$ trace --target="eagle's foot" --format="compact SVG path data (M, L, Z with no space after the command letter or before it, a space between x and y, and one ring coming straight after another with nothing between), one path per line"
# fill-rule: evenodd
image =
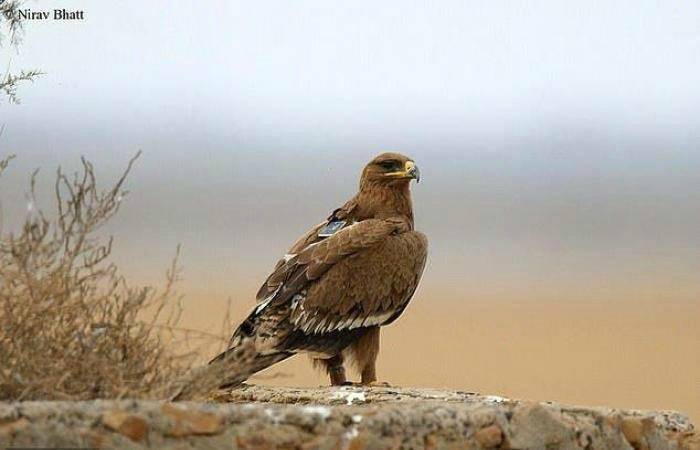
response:
M361 383L361 385L367 387L376 388L380 387L387 388L394 387L394 386L387 382L373 381L371 382L365 383Z
M341 385L343 386L356 387L374 388L378 388L380 387L384 388L395 387L387 382L380 382L376 381L366 382L355 382L347 381Z
M341 366L335 366L328 369L332 386L338 386L345 385L348 383L345 376L345 369Z

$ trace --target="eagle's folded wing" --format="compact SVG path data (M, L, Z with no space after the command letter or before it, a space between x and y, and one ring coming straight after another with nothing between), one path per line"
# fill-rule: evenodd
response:
M355 223L322 240L311 239L312 232L298 242L312 242L283 260L268 278L261 289L257 314L263 315L284 305L295 333L294 342L305 347L309 344L303 336L312 340L321 335L352 330L389 323L400 315L416 289L424 267L427 253L427 240L421 232L411 231L407 222L400 218L371 219Z
M388 219L371 219L354 223L347 227L326 238L318 238L318 232L325 223L318 225L298 241L291 251L297 250L297 253L289 253L277 264L274 270L268 277L259 291L257 297L259 302L268 302L274 300L277 305L297 293L311 281L318 278L333 265L343 258L364 249L372 247L390 235L408 230L408 224L402 219L396 218ZM305 242L305 246L299 245Z
M310 336L387 324L394 320L401 314L417 288L426 261L427 251L427 240L421 232L408 231L401 233L385 236L376 244L363 249L337 261L314 283L292 297L291 320L295 328Z
M370 219L354 223L321 240L311 239L311 243L283 260L268 278L260 290L267 297L261 297L255 309L232 336L230 346L236 347L244 336L256 336L256 348L259 353L308 351L332 356L364 333L363 329L390 323L401 314L416 289L426 261L427 241L423 234L412 230L408 222L402 218Z
M296 241L285 255L278 260L272 272L260 288L256 295L256 302L263 302L271 296L284 281L284 275L290 270L290 266L283 267L289 261L310 245L322 240L318 235L321 229L327 225L328 221L324 221L314 227Z
M346 219L356 206L355 201L351 200L341 207L337 209L324 221L316 225L298 239L284 256L278 260L272 272L260 288L256 295L256 302L263 302L268 299L275 293L291 270L296 267L298 262L295 257L326 238L320 235L322 230L330 223L336 220L341 220ZM381 232L385 229L382 225L375 221L365 221L366 223L352 232L353 236L358 233L368 232L371 233ZM349 227L348 226L340 236L345 236Z

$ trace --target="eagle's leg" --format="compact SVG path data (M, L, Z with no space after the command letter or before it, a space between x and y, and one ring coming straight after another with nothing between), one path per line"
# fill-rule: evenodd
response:
M379 350L380 334L379 326L375 326L368 329L365 334L352 344L352 349L361 378L361 385L370 385L377 381L376 370L376 362Z
M336 386L342 385L347 382L345 374L345 370L343 364L343 357L341 353L329 359L323 360L321 362L325 365L327 373L329 374L330 378L331 385Z
M362 370L361 375L361 385L369 385L377 381L375 365L373 364L369 366Z

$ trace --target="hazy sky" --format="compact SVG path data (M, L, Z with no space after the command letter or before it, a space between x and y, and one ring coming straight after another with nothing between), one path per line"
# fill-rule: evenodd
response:
M39 165L48 179L57 165L75 167L80 154L90 157L106 181L140 148L145 152L129 182L132 193L111 229L119 238L117 255L137 275L158 274L178 242L183 244L186 279L194 285L216 285L224 295L235 283L253 291L285 246L353 194L362 165L376 153L392 149L415 157L425 180L414 189L418 227L430 235L431 255L423 293L470 300L527 298L613 300L639 296L698 300L700 283L700 3L651 1L527 2L414 1L358 2L298 1L290 2L26 1L27 9L84 9L84 22L29 22L20 52L4 46L0 59L2 67L42 69L47 75L20 90L22 105L0 104L0 122L6 125L0 152L19 155L9 174L0 181L6 228L24 214L27 173Z

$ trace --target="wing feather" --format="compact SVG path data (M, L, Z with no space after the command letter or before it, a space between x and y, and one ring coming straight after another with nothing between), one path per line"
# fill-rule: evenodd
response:
M324 239L318 233L330 222L336 220L343 220L347 219L357 206L355 199L349 201L341 207L333 211L327 219L313 227L296 241L282 258L278 260L272 272L268 277L259 290L255 298L259 302L263 301L273 293L284 282L285 278L294 266L295 259L299 253Z
M295 255L290 257L281 259L258 292L257 297L258 301L263 301L284 285L281 293L293 295L298 290L304 287L308 281L317 279L337 262L344 257L376 244L389 235L407 228L408 224L404 220L396 219L370 219L361 222L357 222L327 238L314 241L309 236L314 232L318 233L323 224L320 224L298 242L311 242L305 247L297 250L296 245L287 253Z
M291 311L292 322L300 329L316 334L386 324L396 319L401 313L417 288L425 264L427 253L427 240L422 233L413 231L404 233L388 236L378 244L367 248L339 261L314 283L310 285L304 298ZM320 321L315 317L323 317Z
M256 318L272 314L275 318L269 326L277 328L275 349L287 351L300 351L304 349L333 353L365 328L390 323L400 315L416 289L426 260L427 241L422 233L411 230L411 225L403 218L367 219L352 223L329 237L318 238L318 233L326 223L319 224L301 238L278 263L258 292L259 304L255 311Z

